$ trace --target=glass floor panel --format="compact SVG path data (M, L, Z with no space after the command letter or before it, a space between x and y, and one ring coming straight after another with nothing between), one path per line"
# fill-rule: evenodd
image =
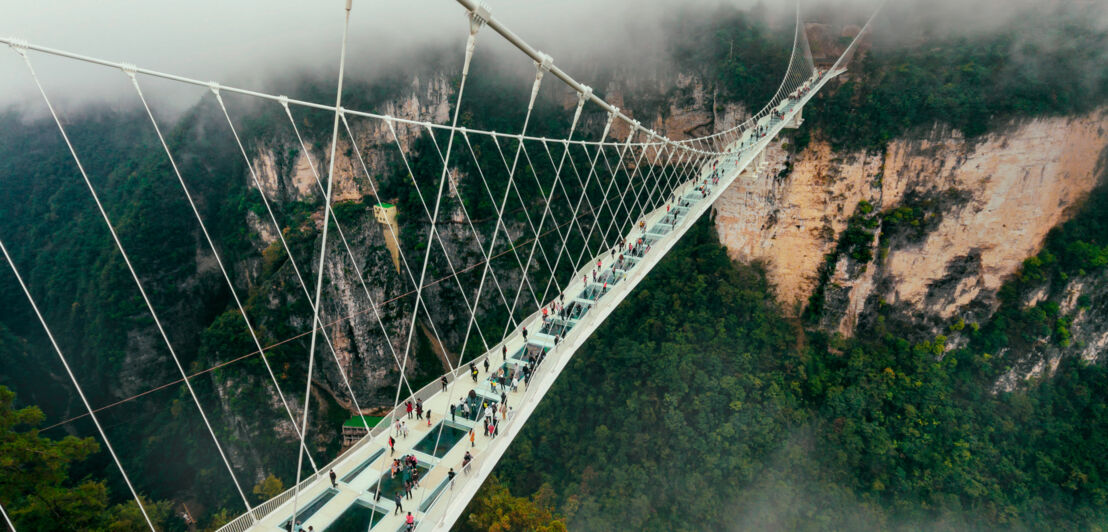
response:
M513 363L504 362L498 367L492 368L486 381L496 381L498 385L497 389L498 391L500 386L510 386L512 376L518 366Z
M398 491L403 493L404 483L404 476L402 472L398 472L394 478L387 469L382 477L368 487L366 491L372 496L380 486L380 499L392 501L395 495ZM430 467L420 462L417 466L420 478L424 478Z
M608 269L598 277L598 283L606 283L610 285L615 285L621 280L623 276L622 274L617 274L613 269Z
M538 345L531 344L527 344L525 348L522 348L512 356L513 359L526 362L528 356L533 354L536 358L543 352L543 347ZM580 305L587 311L589 307L584 305ZM575 305L579 305L576 302Z
M548 320L540 329L540 333L550 335L563 336L572 328L574 324L568 321L564 321L560 319Z
M466 399L470 407L470 413L467 417L462 408L456 408L455 412L456 418L466 419L473 421L479 421L483 415L485 405L491 405L495 408L498 401L492 400L479 395L474 396ZM455 403L456 405L461 403Z
M420 505L420 511L425 512L435 501L437 496L448 486L449 478L444 478L440 483L423 501Z
M422 453L440 458L444 456L460 441L468 434L468 430L448 423L441 422L435 427L428 434L413 447L413 449Z
M621 272L627 272L636 265L637 259L632 258L626 254L623 260L617 262L613 268Z
M329 489L319 496L310 503L297 511L296 516L297 521L303 523L325 505L339 493L337 489ZM292 519L291 516L282 523L282 528L286 527Z
M586 300L593 301L597 300L604 293L605 293L602 289L602 285L594 285L590 284L588 287L579 294L578 298Z
M384 512L368 506L363 501L356 501L333 522L325 529L328 532L365 532L374 526L388 514Z
M341 478L342 482L348 483L355 479L356 477L366 469L379 457L385 452L383 448L377 451L368 459L363 462L357 467L342 477Z

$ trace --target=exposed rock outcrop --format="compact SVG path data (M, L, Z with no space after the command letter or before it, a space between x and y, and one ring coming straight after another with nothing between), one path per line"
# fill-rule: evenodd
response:
M1039 247L1050 229L1067 218L1072 208L1098 183L1100 157L1108 142L1108 115L1103 109L1080 117L1032 119L977 139L965 141L959 132L937 127L919 136L892 141L884 153L833 153L827 144L815 143L797 155L789 155L780 142L769 154L769 170L755 179L736 182L717 203L717 224L723 242L736 260L764 260L783 303L797 313L820 282L820 269L861 200L871 203L880 212L917 201L929 201L936 219L925 220L926 230L910 238L885 238L870 264L853 265L842 257L832 268L826 297L834 299L822 321L828 327L848 335L875 305L889 305L939 323L978 305L986 315L995 305L995 290Z

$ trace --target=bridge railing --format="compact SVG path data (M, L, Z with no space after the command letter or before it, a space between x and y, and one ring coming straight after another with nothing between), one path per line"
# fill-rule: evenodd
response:
M373 443L384 444L376 440L392 428L396 420L406 417L405 401L429 400L440 391L442 384L438 378L423 386L404 399L386 414L380 422L351 447L314 473L301 481L299 490L304 491L314 483L327 476L327 472L356 457L360 449ZM276 511L296 494L294 486L220 528L218 532L244 532L256 523ZM480 364L495 353L500 352L505 344L517 336L512 335L491 347L488 351L445 374L448 387L457 379L466 377L469 363ZM442 498L458 493L451 489L445 489L434 495L422 520L425 526L439 521L450 505L443 503ZM551 373L565 354L563 350L551 350L545 362L535 369L532 380L541 380ZM487 476L485 468L492 469L501 454L485 452L475 457L468 469ZM588 330L590 325L602 318L595 312L589 312L566 336L567 342L582 331ZM521 395L512 400L518 404L526 404L545 393L543 387L526 385ZM521 411L511 419L503 423L503 430L508 433L515 431L530 416ZM587 274L592 266L591 262L586 262L569 279L570 285L577 277ZM530 315L520 320L519 324L531 324L539 319L541 312L537 310ZM677 187L677 193L694 185L698 178L694 178L687 183ZM445 417L446 411L438 414Z
M440 391L442 381L435 379L423 386L404 399L384 416L382 420L352 446L315 472L300 481L300 488L302 492L320 478L326 477L328 471L337 467L344 462L355 457L361 448L374 442L382 435L391 429L396 420L402 419L406 416L405 401L427 401ZM279 508L295 495L295 486L257 506L218 529L218 532L243 532ZM468 361L466 365L461 365L446 373L448 387L457 378L465 377L468 365ZM491 348L488 352L471 360L472 363L479 364L492 354L499 352L507 338ZM538 310L520 321L520 323L529 323L540 315ZM438 414L445 417L446 411Z
M622 292L622 297L597 301L596 305L611 305L607 312L602 312L599 308L589 312L566 335L559 347L550 351L543 363L536 367L530 383L526 385L522 393L512 399L518 405L530 405L530 408L521 407L511 419L501 423L500 445L506 446L515 436L532 413L539 400L548 390L554 379L576 351L575 345L583 343L593 329L606 319L608 315L630 292L634 285L619 283L611 293ZM450 511L461 511L453 501L453 497L462 497L467 501L479 487L462 480L457 487L440 490L429 502L423 505L429 509L423 515L417 530L423 531L440 530ZM486 478L503 454L503 449L494 450L490 447L474 457L467 468L459 470L459 476L476 476L475 480ZM691 190L710 166L706 162L695 175L686 182L675 187L674 192L678 197ZM573 278L588 273L592 266L591 262L586 262ZM660 253L653 257L656 263L666 252L658 248Z
M429 509L423 515L418 530L432 530L431 526L440 522L449 505L443 499L458 494L453 488L449 487L439 491L430 502L421 504ZM487 466L490 470L499 461L501 453L484 452L476 455L465 469L459 468L458 476L480 474ZM531 376L531 381L536 382L554 372L557 360L562 356L568 356L556 348L550 351L543 363L539 365ZM520 411L510 419L499 422L501 434L498 438L506 438L511 431L526 421L527 417ZM511 399L518 404L527 404L541 394L546 394L540 387L526 383L523 393ZM589 313L567 334L567 338L578 331L587 330L587 324L595 320L595 313Z

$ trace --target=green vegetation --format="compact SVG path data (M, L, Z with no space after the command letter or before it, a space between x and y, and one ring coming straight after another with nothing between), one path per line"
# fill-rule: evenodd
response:
M737 102L753 110L759 109L771 99L779 86L788 66L795 28L791 26L770 30L766 24L766 14L760 10L750 12L742 11L732 6L722 6L710 13L689 10L678 12L669 29L672 43L669 52L674 64L703 69L703 74L716 85L728 102Z
M792 149L801 149L809 142L808 129L838 150L882 149L889 141L917 128L928 128L937 123L951 126L971 138L995 129L1016 118L1084 113L1108 102L1108 70L1104 69L1104 50L1108 48L1108 34L1096 22L1104 19L1101 5L1049 4L1030 6L1010 17L1016 22L1008 26L967 36L944 28L920 28L913 18L882 17L877 23L873 47L850 67L849 78L819 93L804 111L808 126L798 132ZM699 70L726 99L756 111L772 97L784 73L794 33L790 23L768 30L764 11L741 11L731 7L707 13L688 11L676 15L668 28L671 60L687 69Z
M458 528L466 532L509 532L518 531L541 532L564 532L568 529L563 519L553 514L549 506L552 502L553 492L549 485L545 485L529 498L513 496L495 475L489 478L475 497L476 503Z
M1101 272L1108 261L1108 222L1088 212L1056 231L1001 294L1002 304L994 319L946 324L943 331L968 337L970 346L946 353L947 338L915 338L883 320L857 340L826 337L781 317L759 266L733 265L702 223L577 358L512 451L502 484L490 483L465 526L480 530L560 529L556 516L585 529L722 529L737 521L747 528L884 528L934 522L983 527L1092 527L1104 524L1104 465L1091 444L1103 439L1103 370L1065 361L1056 377L1021 393L990 394L995 378L1012 364L1002 353L1045 341L1068 347L1073 319L1057 302L1067 280ZM96 406L178 378L148 313L53 125L4 112L0 118L0 230ZM807 113L816 135L839 149L879 149L891 139L939 121L975 136L1017 117L1084 112L1104 103L1108 88L1104 68L1081 68L1107 43L1084 21L1022 17L1035 26L975 40L946 39L926 47L877 46L837 90L820 94ZM188 371L235 359L256 350L143 114L67 116L67 128ZM302 334L311 308L298 293L288 254L281 245L260 246L255 221L268 227L269 215L210 96L178 121L167 139L264 346ZM218 524L237 514L238 500L185 388L173 385L103 414L144 493L155 499L195 500ZM134 528L136 511L110 462L89 439L46 440L34 431L42 416L18 409L0 463L40 467L39 478L4 470L0 496L29 528L41 528L48 512L74 514L73 528ZM723 8L704 17L685 11L674 18L670 55L683 68L701 70L720 102L759 107L778 88L793 29L766 29L764 14ZM192 379L222 441L231 448L244 489L261 499L279 491L294 475L294 448L274 430L285 414L272 408L274 394L261 358L250 357ZM543 159L561 160L566 147L525 145L503 213L513 228L494 248L493 274L543 288L551 274L513 269L516 251L525 258L535 246L517 229L550 213L540 245L555 250L568 230L572 249L582 246L579 231L552 227L573 218L606 227L614 212L576 212L571 200L583 189L597 205L602 189L573 178L597 153L571 147L560 187L552 190L554 171ZM424 204L437 195L447 134L414 130L410 152L381 151L377 194L335 204L335 222L349 229L355 246L382 254L368 206L383 200L398 205L401 243L409 257L423 255L429 223ZM10 302L0 317L0 380L59 419L73 411L66 379L26 377L59 375L45 338L11 275L0 275L0 301ZM821 275L820 298L835 263L844 256L864 265L877 253L924 236L956 196L911 199L886 213L860 203ZM464 178L443 210L465 206L483 238L490 239L518 144L513 139L455 138L451 163L466 177L483 173L490 183ZM532 71L516 80L497 57L479 47L459 122L466 127L516 132L523 120ZM289 175L302 151L280 109L244 106L227 98L246 145L272 150L279 173ZM419 72L395 70L369 84L351 82L343 99L350 108L369 109L408 93L413 72L425 80L457 73L456 54L431 54ZM310 279L319 201L274 201L277 226ZM530 133L557 138L569 131L564 96L546 84L530 121ZM305 338L266 350L282 390L303 390ZM333 114L297 109L294 117L318 166L326 149ZM414 388L437 377L441 366L426 334L414 335ZM623 94L636 116L651 116L665 98L693 98L689 87L666 94ZM333 432L350 414L323 393L312 422ZM436 311L462 308L460 291L444 281L429 298ZM315 101L331 98L330 87L310 80L280 91ZM1029 34L1066 30L1074 46L1035 48ZM575 138L596 138L605 118L588 105ZM496 332L509 320L507 308L482 311L479 325ZM389 298L408 289L406 280L388 274L379 279ZM442 251L432 248L428 275L440 279L448 271ZM465 321L440 325L447 344L464 334ZM793 131L789 150L803 150L813 129ZM476 263L477 251L459 246L453 260ZM410 299L398 298L386 319L402 318ZM1050 295L1030 309L1021 303L1039 288ZM481 267L462 274L463 287L480 283ZM92 434L86 421L56 430ZM337 438L317 450L321 456L337 452ZM561 261L558 275L564 278L573 261ZM485 348L471 340L466 358ZM1108 204L1101 191L1089 206Z
M826 296L826 290L840 258L847 256L864 269L873 258L873 243L876 232L880 229L883 217L875 213L873 205L865 200L861 200L848 220L847 228L840 235L835 249L825 256L818 272L817 286L809 297L809 303L804 312L805 320L814 323L821 317Z
M1108 187L1102 185L1092 192L1077 216L1048 233L1043 249L1035 256L1025 260L1017 277L1002 288L997 295L1001 303L992 322L982 328L972 337L977 348L986 352L997 353L1006 346L1012 345L1024 348L1043 338L1049 338L1062 347L1070 345L1069 327L1072 317L1061 314L1058 302L1065 294L1069 281L1083 279L1094 280L1103 275L1108 260ZM1023 303L1034 291L1046 291L1046 298L1028 309ZM1089 294L1085 294L1077 300L1078 307L1089 306Z
M148 527L135 501L111 505L107 483L86 478L74 478L70 466L85 460L99 451L99 444L92 438L78 438L70 436L55 440L41 436L38 429L44 418L42 411L36 407L15 408L15 393L0 385L0 497L7 513L17 528L23 530L54 530L63 529L101 531L140 530ZM167 501L152 502L143 498L144 508L159 530L185 530L184 523L173 515L173 504Z
M879 235L878 243L879 259L883 260L894 246L920 242L927 234L941 223L944 210L956 208L968 200L968 193L954 189L949 189L939 193L923 196L911 192L901 204L878 213L873 205L865 200L859 202L847 222L847 226L839 236L834 250L826 256L818 271L818 282L809 299L803 315L809 323L816 323L823 316L829 283L841 258L848 257L864 271L874 258L873 252L875 236Z
M1094 5L1039 4L1013 17L1016 24L979 35L931 38L923 45L903 45L880 40L859 64L851 65L851 77L835 90L819 93L805 111L809 123L837 149L881 149L891 140L917 128L927 128L936 123L950 125L972 138L1004 124L1014 118L1084 113L1108 102L1108 70L1104 69L1103 51L1108 48L1108 32L1097 26L1103 7ZM912 24L910 20L899 21L886 19L881 22L894 25L885 32L896 36L897 24ZM919 28L904 26L901 35L913 35Z
M889 247L896 241L911 243L920 242L927 234L941 223L944 212L962 205L969 199L969 193L952 188L926 197L912 192L897 206L889 209L881 214L880 245L883 254L888 252Z
M260 503L270 499L286 491L283 482L273 474L269 474L260 482L254 486L252 491L256 495L255 500Z
M658 530L751 529L1086 529L1102 527L1108 514L1108 459L1099 449L1108 433L1108 369L1071 360L1064 362L1054 377L1021 391L994 393L993 382L1008 367L993 343L986 352L984 342L1005 319L1003 315L972 333L971 346L946 352L945 336L912 343L883 322L850 340L801 330L780 315L760 268L730 263L707 223L702 220L583 348L530 420L500 466L501 479L517 497L552 485L551 504L571 528ZM1057 234L1089 236L1088 245L1103 245L1106 232L1091 236L1103 222L1099 199ZM470 508L476 516L489 502L479 499ZM1079 248L1052 236L1053 246Z

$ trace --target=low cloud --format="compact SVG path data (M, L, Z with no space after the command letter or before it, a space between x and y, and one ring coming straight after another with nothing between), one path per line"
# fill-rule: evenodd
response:
M335 76L342 29L343 0L308 2L288 0L195 0L169 3L127 0L104 3L64 0L47 4L34 0L0 0L0 33L38 44L195 78L272 91L276 80L302 76ZM493 14L536 48L550 55L583 83L591 84L582 66L619 65L624 73L655 68L667 49L665 24L688 10L716 10L722 7L754 8L779 25L792 24L793 0L692 0L680 2L631 0L489 0ZM414 2L354 0L347 68L351 79L372 80L379 72L409 65L428 47L456 52L459 65L467 31L464 8L452 0ZM1102 29L1108 28L1108 9L1095 0L911 0L888 0L874 27L875 38L886 43L916 43L932 38L995 32L1027 18L1034 11L1087 10L1094 15L1084 19ZM91 103L133 106L134 94L121 72L35 53L31 55L50 94L65 111ZM18 54L0 48L0 108L25 106L31 112L42 105ZM844 25L862 23L881 0L803 0L804 20ZM182 109L192 105L204 90L167 83L148 81L162 105ZM530 62L497 35L486 29L477 38L482 49L504 52L495 57L507 63L517 60L524 69Z

